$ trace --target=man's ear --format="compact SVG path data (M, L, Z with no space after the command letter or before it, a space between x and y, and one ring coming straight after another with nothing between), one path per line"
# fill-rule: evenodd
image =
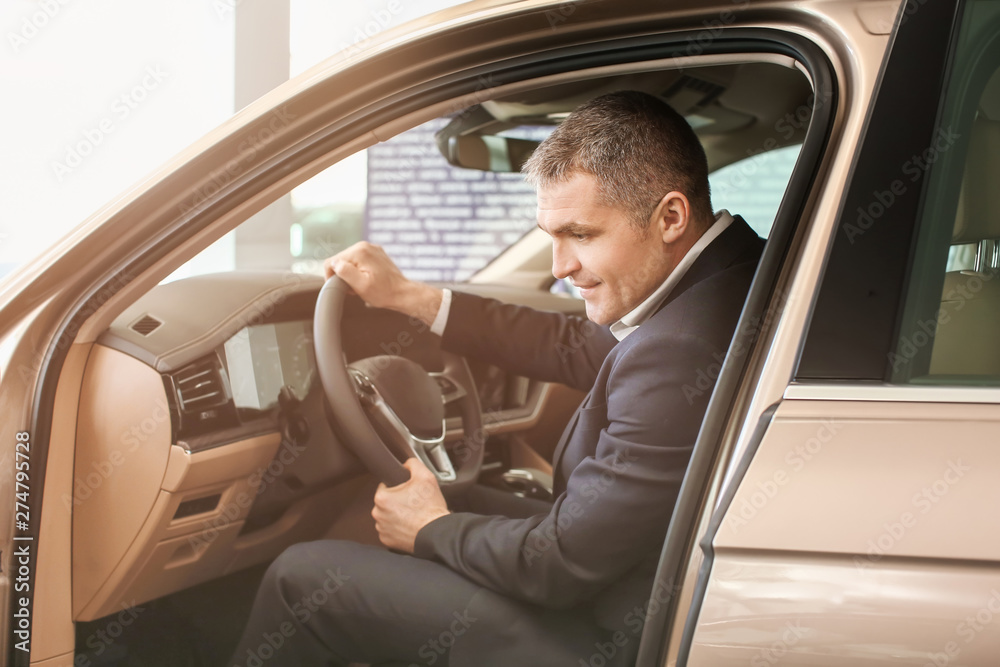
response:
M653 228L665 244L672 244L683 238L690 228L694 225L692 208L688 199L684 194L677 191L671 191L660 200L652 216Z

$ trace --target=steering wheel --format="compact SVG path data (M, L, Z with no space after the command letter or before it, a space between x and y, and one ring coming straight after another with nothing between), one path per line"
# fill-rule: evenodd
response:
M463 357L442 351L444 370L438 373L429 373L419 364L399 356L381 355L346 364L341 333L344 301L348 290L346 283L335 275L325 283L318 296L314 316L314 343L318 372L337 431L370 472L391 487L409 479L409 473L400 462L415 455L434 473L443 492L449 495L459 494L475 483L482 465L485 440L479 399L471 373ZM445 445L445 406L454 403L458 406L462 418L464 437L449 452Z

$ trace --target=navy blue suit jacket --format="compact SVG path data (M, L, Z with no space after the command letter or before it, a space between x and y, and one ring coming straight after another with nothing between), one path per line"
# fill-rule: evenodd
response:
M554 609L589 608L600 627L632 633L631 654L638 645L638 632L672 511L709 398L703 376L715 377L727 351L764 243L739 217L702 252L657 312L619 344L609 331L584 319L512 305L455 292L442 344L446 349L489 362L516 374L564 384L590 392L566 428L555 454L555 501L549 514L520 519L456 512L429 523L417 535L415 555L440 561L476 583L513 598Z

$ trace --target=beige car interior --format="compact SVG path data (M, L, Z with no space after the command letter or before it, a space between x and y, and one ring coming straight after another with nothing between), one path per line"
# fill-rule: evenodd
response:
M277 428L226 427L207 435L178 437L177 400L170 380L209 356L248 326L264 304L314 300L322 281L318 278L288 281L234 275L196 283L197 299L172 282L149 293L176 295L159 300L155 313L143 298L124 309L96 343L73 344L60 378L53 431L39 562L33 664L63 664L49 659L73 650L73 621L89 621L121 611L123 605L140 603L267 561L295 542L327 537L378 544L370 512L375 481L349 452L313 438L312 448L336 448L330 484L296 498L267 522L252 523L254 499L284 473L285 461L295 455ZM748 147L759 147L783 116L810 103L811 84L790 58L779 57L771 61L603 77L489 103L491 114L509 121L519 116L557 115L604 91L627 88L655 91L716 128L703 135L712 170L746 157ZM509 460L514 466L552 472L547 462L564 424L583 396L563 386L509 378L511 391L521 396L520 405L483 421L489 434L511 433ZM552 304L557 297L528 289L471 283L461 288L512 301ZM547 258L548 250L529 234L524 241L536 258ZM211 311L190 317L191 303L213 303ZM802 142L804 124L782 142L784 146ZM448 421L448 437L460 438L461 424ZM580 303L565 298L563 309L580 312ZM496 279L496 266L482 273ZM72 590L71 609L67 609L67 590Z
M946 272L937 332L932 352L930 371L932 375L973 375L1000 376L1000 281L995 279L1000 268L1000 191L997 184L1000 172L1000 69L990 79L984 92L972 127L952 241L954 246L970 244L975 246L975 261L971 269Z

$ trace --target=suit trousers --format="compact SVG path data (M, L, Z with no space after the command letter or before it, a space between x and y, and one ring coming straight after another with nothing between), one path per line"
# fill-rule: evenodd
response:
M489 667L493 666L548 667L612 666L616 661L608 659L609 633L596 626L588 609L554 610L515 600L475 584L442 564L347 541L327 540L292 545L271 564L260 585L247 628L230 664L234 667L270 667L347 666L350 662L415 666ZM549 504L478 486L452 507L457 510L521 518L548 512Z

